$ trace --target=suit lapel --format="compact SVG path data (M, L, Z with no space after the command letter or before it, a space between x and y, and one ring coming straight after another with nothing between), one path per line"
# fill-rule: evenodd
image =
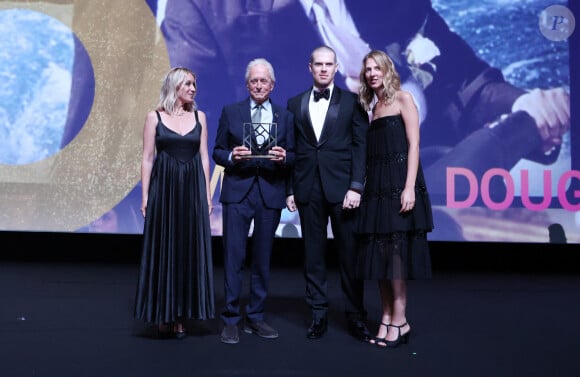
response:
M309 103L311 90L307 90L302 96L301 103L301 118L304 119L304 133L309 141L314 144L317 144L316 135L315 135L309 110Z
M238 107L239 114L240 118L244 123L249 122L251 122L251 116L250 101L249 96L247 99L241 102L239 102Z
M243 137L251 137L253 140L252 144L255 144L255 137L251 123L251 116L250 101L249 97L245 101L239 102L237 111L238 109L239 118L241 121L241 125L233 125L234 129L239 136L240 140L242 140L242 145L246 145L247 141Z
M273 139L278 140L278 135L284 134L282 133L284 132L280 130L284 130L285 125L280 123L280 119L279 114L284 109L282 107L275 104L274 104L271 99L270 101L272 108L272 123L275 123L276 125L275 129L271 129L270 131L272 132L270 139L271 140Z
M332 134L332 131L335 126L337 122L340 105L341 93L340 89L335 85L332 95L330 99L330 103L328 108L318 144L320 145L325 143L328 139L328 135Z

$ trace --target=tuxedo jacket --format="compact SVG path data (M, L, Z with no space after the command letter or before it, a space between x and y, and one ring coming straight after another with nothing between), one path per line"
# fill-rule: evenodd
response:
M273 118L272 122L277 124L277 145L283 147L286 151L286 160L281 163L264 158L257 158L235 162L229 158L234 147L244 145L244 123L251 123L251 112L250 97L242 101L223 107L220 118L212 156L216 164L224 167L224 174L221 187L220 202L225 203L238 203L242 201L256 180L260 187L260 191L266 207L281 209L285 207L286 190L287 182L295 157L293 115L283 107L272 103Z
M319 140L316 139L309 111L309 101L312 88L296 96L289 99L287 107L294 114L296 149L296 158L292 178L292 183L288 189L288 194L294 194L296 202L308 203L312 187L320 175L323 191L328 201L334 203L342 202L346 193L349 188L361 193L364 186L366 163L366 135L368 128L368 116L358 102L356 95L335 85L331 96L328 109Z

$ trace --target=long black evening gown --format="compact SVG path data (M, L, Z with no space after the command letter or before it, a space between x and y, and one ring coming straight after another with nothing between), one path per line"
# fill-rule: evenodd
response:
M201 127L196 114L196 126L188 134L181 136L165 126L157 112L158 121L155 140L157 154L152 170L143 235L143 244L134 313L135 318L156 324L169 323L185 319L204 319L213 318L215 308L214 297L211 234L205 180L199 151L200 145Z
M365 186L357 218L355 230L357 242L357 259L356 274L359 279L414 279L431 277L431 264L429 248L426 235L434 228L431 205L421 165L419 166L415 187L416 200L414 210L400 215L400 199L406 179L408 149L404 122L401 115L392 115L379 118L373 120L368 130L367 143L367 172Z

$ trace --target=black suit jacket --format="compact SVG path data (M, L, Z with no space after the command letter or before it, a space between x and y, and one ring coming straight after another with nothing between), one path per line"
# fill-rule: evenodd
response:
M288 100L288 109L294 114L296 147L296 159L293 171L293 181L288 193L293 194L298 202L304 203L308 202L312 186L317 178L317 170L320 174L324 193L329 202L337 203L342 201L347 190L352 189L361 193L364 186L366 163L366 135L368 127L368 118L366 113L359 104L356 95L335 85L333 90L319 142L316 140L309 112L309 99L312 88Z
M277 145L283 147L286 151L286 160L282 163L275 162L264 158L258 158L236 162L230 161L230 155L234 147L243 145L243 123L251 123L250 97L244 100L224 107L221 114L214 149L212 155L215 163L224 167L224 174L220 196L220 203L238 203L244 198L257 178L264 203L267 207L281 209L285 207L286 189L290 171L295 159L294 148L294 138L293 115L283 107L272 103L273 123L277 123Z

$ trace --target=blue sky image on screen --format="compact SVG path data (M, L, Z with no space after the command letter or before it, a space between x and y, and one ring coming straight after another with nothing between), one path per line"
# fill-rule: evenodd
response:
M68 104L70 96L71 79L74 51L74 40L72 32L66 25L44 14L28 10L18 9L0 10L0 163L14 165L33 163L53 155L59 151L67 117Z

